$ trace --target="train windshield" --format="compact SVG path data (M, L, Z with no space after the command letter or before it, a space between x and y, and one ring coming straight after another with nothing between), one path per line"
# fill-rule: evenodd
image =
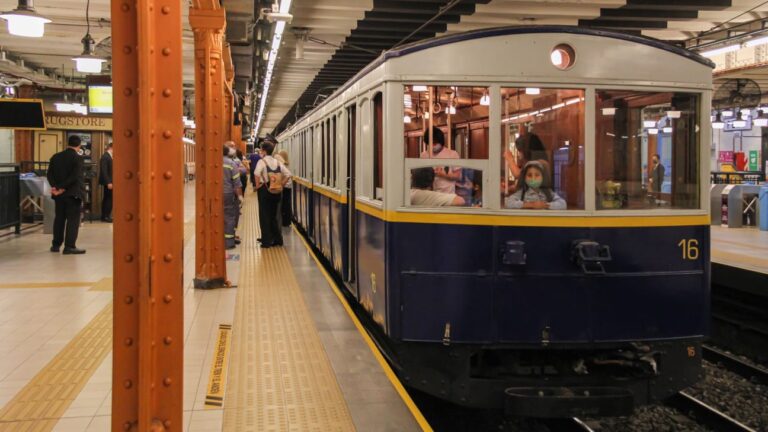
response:
M700 169L698 120L699 116L699 98L697 94L678 92L654 92L618 90L596 90L596 206L598 210L623 209L653 209L658 208L699 209L699 185Z
M584 138L585 112L584 89L561 89L530 87L501 88L502 113L501 126L502 157L501 162L501 201L503 207L515 209L551 209L555 210L584 209Z

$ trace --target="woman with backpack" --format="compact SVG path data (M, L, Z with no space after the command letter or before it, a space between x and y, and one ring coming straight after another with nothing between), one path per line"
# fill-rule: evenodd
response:
M261 234L261 247L266 248L283 245L283 240L277 213L281 201L284 188L291 176L290 172L287 167L272 155L274 151L274 144L267 141L260 146L265 155L258 163L254 172L256 180L257 192L259 196L260 211L259 211Z

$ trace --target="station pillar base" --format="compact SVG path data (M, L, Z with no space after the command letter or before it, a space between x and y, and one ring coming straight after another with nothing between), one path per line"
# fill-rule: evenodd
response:
M227 281L223 278L205 279L195 278L193 281L193 287L196 289L208 289L223 288L228 286Z

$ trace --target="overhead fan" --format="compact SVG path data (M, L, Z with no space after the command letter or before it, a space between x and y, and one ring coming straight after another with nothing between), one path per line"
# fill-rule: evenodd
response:
M715 92L713 97L712 104L713 108L720 110L730 108L755 108L760 104L762 95L761 91L758 85L754 80L738 78L736 79L724 79Z

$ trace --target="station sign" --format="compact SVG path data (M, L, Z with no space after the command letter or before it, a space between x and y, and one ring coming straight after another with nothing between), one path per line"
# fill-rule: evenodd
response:
M66 115L46 114L46 123L48 129L67 130L100 131L112 131L113 122L111 117L102 117L75 115L70 116Z

